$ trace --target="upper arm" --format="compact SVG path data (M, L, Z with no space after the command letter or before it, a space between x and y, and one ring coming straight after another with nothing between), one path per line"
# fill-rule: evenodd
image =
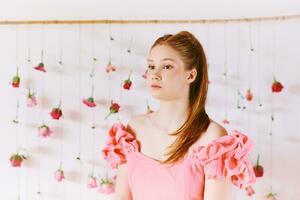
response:
M226 178L226 179L219 180L213 179L206 179L205 181L204 200L221 200L219 199L226 200L232 200L232 186L230 178Z
M132 197L130 188L128 183L127 172L127 165L125 162L124 164L120 164L118 167L116 182L115 188L114 199L115 200L132 200Z
M226 200L232 200L232 184L230 178L226 178L226 179L219 180L215 179L206 179L205 181L204 194L204 200L221 200L219 199ZM202 145L208 145L211 141L216 139L220 137L228 135L228 134L225 128L217 123L216 122L212 122L208 128L202 139Z

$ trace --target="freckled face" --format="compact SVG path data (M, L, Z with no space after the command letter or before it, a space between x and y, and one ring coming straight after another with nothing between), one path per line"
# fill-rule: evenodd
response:
M174 50L170 47L166 45L157 45L151 49L148 58L147 82L147 86L151 93L153 97L162 100L171 100L181 98L183 94L186 94L190 84L187 79L189 75L189 71L185 69L184 64L179 54Z

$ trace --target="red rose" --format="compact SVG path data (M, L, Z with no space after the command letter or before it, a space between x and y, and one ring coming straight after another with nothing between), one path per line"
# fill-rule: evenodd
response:
M253 168L254 172L256 177L262 177L264 173L264 169L259 163L260 155L258 155L257 161L255 166Z
M128 75L128 79L125 80L123 86L123 88L129 90L132 84L132 82L130 78L132 73L132 71L131 69L129 76Z
M273 81L272 88L272 92L277 92L277 93L281 92L283 88L284 88L282 84L274 78Z
M120 105L117 103L113 103L113 101L111 101L111 105L109 109L110 110L109 114L103 119L107 119L110 115L114 113L118 113L120 108Z
M124 81L123 88L129 90L132 84L132 81L128 79Z
M14 167L21 167L21 162L22 164L23 159L25 159L25 157L21 155L17 154L15 154L10 157L11 166Z
M247 100L247 101L251 101L253 98L253 94L250 89L248 89L245 96Z
M58 120L59 120L59 119L62 115L62 110L60 108L60 104L59 107L55 108L53 108L50 114L53 119Z
M12 86L16 88L18 88L20 84L20 77L17 75L13 77L12 80Z
M110 112L115 113L117 113L118 112L120 107L119 104L115 103L112 103L110 108Z

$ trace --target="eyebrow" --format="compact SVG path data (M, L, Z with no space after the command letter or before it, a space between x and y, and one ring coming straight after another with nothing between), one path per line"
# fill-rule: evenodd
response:
M163 61L169 61L176 62L174 59L170 58L164 58ZM149 59L146 60L149 62L153 62L155 60Z

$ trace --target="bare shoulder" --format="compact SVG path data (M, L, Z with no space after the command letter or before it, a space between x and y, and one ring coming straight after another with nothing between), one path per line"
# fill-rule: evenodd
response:
M205 146L209 144L212 141L220 137L228 135L227 131L223 126L216 122L212 120L211 121L207 129L203 134L198 140L195 144L196 145L201 145Z

